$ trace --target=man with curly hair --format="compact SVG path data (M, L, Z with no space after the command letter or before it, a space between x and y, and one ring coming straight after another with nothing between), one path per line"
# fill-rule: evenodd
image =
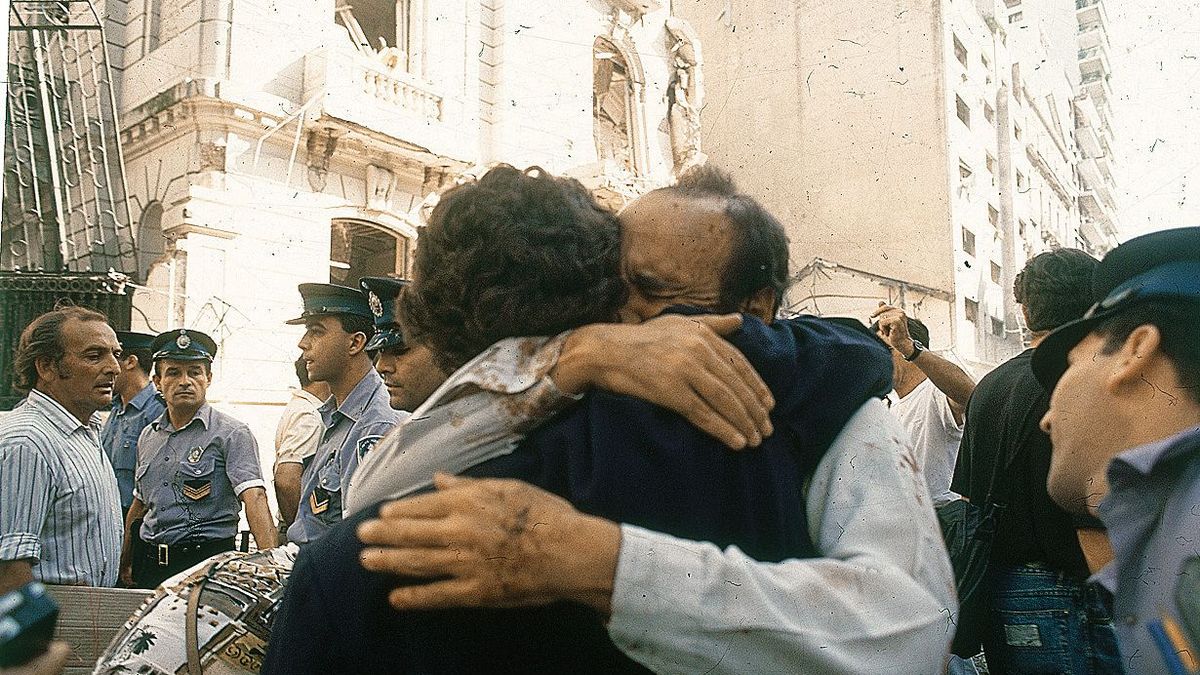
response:
M987 625L979 628L989 668L1002 672L1022 672L1052 661L1058 671L1105 672L1105 661L1116 657L1110 602L1087 582L1089 571L1072 516L1052 501L1045 487L1051 459L1051 438L1038 427L1048 408L1051 394L1037 380L1031 365L1034 349L1057 327L1082 317L1091 304L1091 282L1098 260L1079 249L1059 249L1034 256L1017 276L1012 290L1031 335L1031 347L997 367L980 381L968 405L962 443L951 489L979 506L990 500L1005 503L999 514L991 557L992 585ZM1034 621L1035 612L1072 617L1070 622L1045 622L1039 630L1040 647L1021 636ZM955 642L961 657L979 653L979 639L962 645L966 632ZM1047 634L1053 626L1061 626L1061 634ZM1070 651L1058 648L1062 644L1072 645Z
M361 672L500 670L612 672L651 668L756 671L766 666L846 672L890 663L923 672L941 666L946 638L940 610L953 605L949 566L917 474L904 469L912 454L879 399L890 387L890 360L883 346L864 329L809 317L772 323L788 275L783 226L718 172L700 172L677 187L652 193L626 211L619 253L612 224L577 184L506 170L444 196L422 238L413 287L403 300L406 326L454 368L494 339L529 332L529 322L547 334L612 313L682 327L715 310L746 312L731 340L769 385L775 408L767 428L728 445L760 448L735 454L682 418L643 400L595 391L515 448L503 447L466 471L469 475L522 477L574 503L517 481L437 477L438 491L383 506L365 508L299 559L263 672L342 670ZM561 391L581 391L612 356L597 353L592 325L567 335L551 373ZM401 609L488 606L496 609L393 613L386 601ZM430 583L397 583L388 574L436 580ZM619 265L626 287L604 281ZM418 410L397 435L413 429L423 414ZM491 284L471 285L477 267ZM518 323L505 328L510 312L525 312ZM729 381L746 377L734 364Z

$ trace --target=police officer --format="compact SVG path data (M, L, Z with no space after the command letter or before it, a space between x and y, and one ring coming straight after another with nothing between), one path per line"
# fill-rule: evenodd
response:
M179 329L158 335L151 344L154 364L154 381L166 401L166 412L144 429L138 441L138 459L132 503L126 518L126 532L121 563L122 583L152 589L172 575L218 553L234 549L241 504L245 504L248 524L260 550L275 546L276 534L268 505L256 442L247 425L210 407L205 394L212 378L211 364L218 347L210 337L198 331ZM137 519L144 519L137 533L132 530Z
M121 345L120 371L115 377L112 410L101 431L101 445L112 463L119 487L123 515L127 513L132 501L137 454L137 442L143 428L160 416L165 408L165 403L150 378L152 363L150 345L154 336L142 333L117 331L116 335Z
M373 355L375 367L387 388L392 409L412 412L432 394L446 377L433 361L432 354L426 346L408 346L395 317L395 302L408 281L385 277L364 277L359 282L368 300L368 305L374 316L375 332L365 349Z
M389 406L389 394L380 375L374 370L367 348L374 333L374 317L365 294L357 289L331 284L308 283L298 286L304 306L301 316L286 323L305 326L305 332L299 343L310 379L327 382L333 396L318 409L325 428L316 454L306 462L301 481L301 494L296 519L288 529L288 540L303 545L317 539L342 518L342 495L359 460L385 434L401 421L402 415Z
M1106 527L1115 558L1092 578L1113 593L1116 633L1127 673L1200 673L1200 492L1200 227L1155 232L1129 241L1110 252L1093 271L1092 295L1099 300L1080 320L1060 326L1040 344L1031 361L1036 376L1053 394L1041 427L1051 436L1053 447L1047 485L1050 496L1069 512L1098 515Z

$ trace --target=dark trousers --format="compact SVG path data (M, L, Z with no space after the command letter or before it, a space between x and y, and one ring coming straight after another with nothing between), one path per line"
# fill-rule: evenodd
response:
M235 549L235 538L194 542L183 542L162 546L148 543L138 537L133 540L132 573L136 588L155 589L168 578L217 554Z

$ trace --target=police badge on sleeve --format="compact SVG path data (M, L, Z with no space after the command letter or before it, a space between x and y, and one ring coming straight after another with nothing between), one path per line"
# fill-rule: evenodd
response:
M382 437L381 435L373 435L371 436L366 436L358 440L356 450L358 459L361 460L376 444Z

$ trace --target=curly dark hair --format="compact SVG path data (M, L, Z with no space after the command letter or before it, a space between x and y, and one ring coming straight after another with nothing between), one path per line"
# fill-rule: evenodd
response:
M475 181L451 189L440 198L419 238L414 260L413 281L397 304L407 338L430 347L439 366L451 373L499 339L518 336L552 335L590 323L611 321L626 298L620 274L620 226L614 214L597 203L590 193L576 180L553 176L534 166L524 171L500 164Z
M1016 277L1013 289L1016 302L1025 307L1030 331L1048 331L1081 317L1093 303L1092 292L1092 279L1094 270L1099 263L1097 259L1081 250L1068 248L1062 248L1039 254L1030 260Z
M99 312L79 306L63 305L37 317L21 332L15 354L13 365L14 376L13 387L23 393L29 393L38 383L37 361L47 359L56 366L60 364L65 354L62 331L64 324L73 319L85 322L92 321L108 322L107 316Z
M710 164L691 168L681 176L676 184L663 190L692 198L717 198L725 201L724 213L734 227L734 243L722 281L720 310L733 311L762 288L771 288L775 294L775 304L772 311L777 312L788 287L789 259L788 240L784 226L755 199L739 192L730 174Z

